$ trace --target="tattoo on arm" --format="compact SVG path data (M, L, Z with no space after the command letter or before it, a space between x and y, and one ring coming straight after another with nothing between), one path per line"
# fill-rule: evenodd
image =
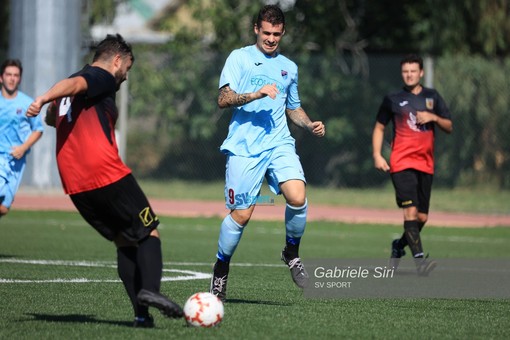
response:
M220 108L224 108L234 106L240 106L250 102L248 94L238 94L234 91L227 85L219 89L218 104Z
M307 129L312 122L304 110L300 107L296 109L286 109L286 112L289 117L293 123L302 128Z

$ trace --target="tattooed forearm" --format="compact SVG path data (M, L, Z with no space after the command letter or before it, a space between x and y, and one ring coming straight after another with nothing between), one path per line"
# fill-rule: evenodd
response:
M251 101L249 95L250 94L238 94L234 91L228 86L225 86L219 89L218 104L219 108L224 108L234 106L240 106L245 104Z
M308 129L308 128L312 122L304 110L300 107L296 109L286 109L286 112L289 117L293 123L302 128Z

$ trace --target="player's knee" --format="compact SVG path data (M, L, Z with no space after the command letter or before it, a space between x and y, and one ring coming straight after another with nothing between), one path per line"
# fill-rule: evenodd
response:
M287 199L287 204L291 206L296 208L303 207L306 203L307 202L306 197L305 195L301 196L293 197Z
M417 218L418 222L422 224L425 224L428 220L428 214L422 213L418 213Z
M253 210L248 209L245 209L241 210L234 210L231 212L231 216L234 221L238 224L243 227L247 225L251 217L252 211Z
M9 211L9 208L5 207L4 205L0 205L0 217L7 215Z
M160 234L158 230L159 229L153 229L150 234L150 236L158 238L160 238Z
M403 209L404 215L404 219L407 220L418 220L418 212L416 207L414 206L410 206L412 207L407 207Z
M300 180L290 180L281 184L280 187L282 193L285 198L287 204L294 207L302 207L306 202L306 196L305 183Z

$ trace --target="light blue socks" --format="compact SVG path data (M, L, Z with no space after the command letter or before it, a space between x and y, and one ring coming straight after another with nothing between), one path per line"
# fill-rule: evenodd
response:
M229 213L224 219L221 225L219 238L218 245L218 249L217 258L224 262L229 262L236 248L240 241L244 228L235 221Z
M306 226L307 210L307 200L304 205L300 207L293 207L288 204L286 205L285 216L286 238L287 243L298 245L303 234Z

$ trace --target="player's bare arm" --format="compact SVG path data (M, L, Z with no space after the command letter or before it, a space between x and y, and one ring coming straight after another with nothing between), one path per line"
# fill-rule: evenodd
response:
M388 163L382 155L382 147L383 143L385 126L377 121L373 131L372 137L373 157L374 163L374 167L379 170L386 172L390 170Z
M300 107L296 109L286 109L286 112L292 122L298 126L307 130L316 136L321 137L325 136L325 128L324 124L320 121L311 121L309 117L303 109Z
M279 92L275 84L269 84L262 87L259 91L250 93L238 94L227 85L224 86L219 89L218 104L219 108L226 108L234 106L241 106L248 103L261 98L268 96L274 100Z
M451 120L439 116L431 112L425 111L417 111L416 115L416 119L418 124L425 124L430 122L434 122L440 129L447 133L451 133L453 129L453 125Z
M43 106L47 103L61 97L73 96L77 94L82 93L86 91L88 87L86 80L81 76L71 78L63 79L57 83L44 94L37 97L27 110L27 116L37 116L40 112Z
M25 142L23 144L12 147L11 154L15 159L21 159L25 154L42 136L43 132L41 131L33 131L29 136Z

